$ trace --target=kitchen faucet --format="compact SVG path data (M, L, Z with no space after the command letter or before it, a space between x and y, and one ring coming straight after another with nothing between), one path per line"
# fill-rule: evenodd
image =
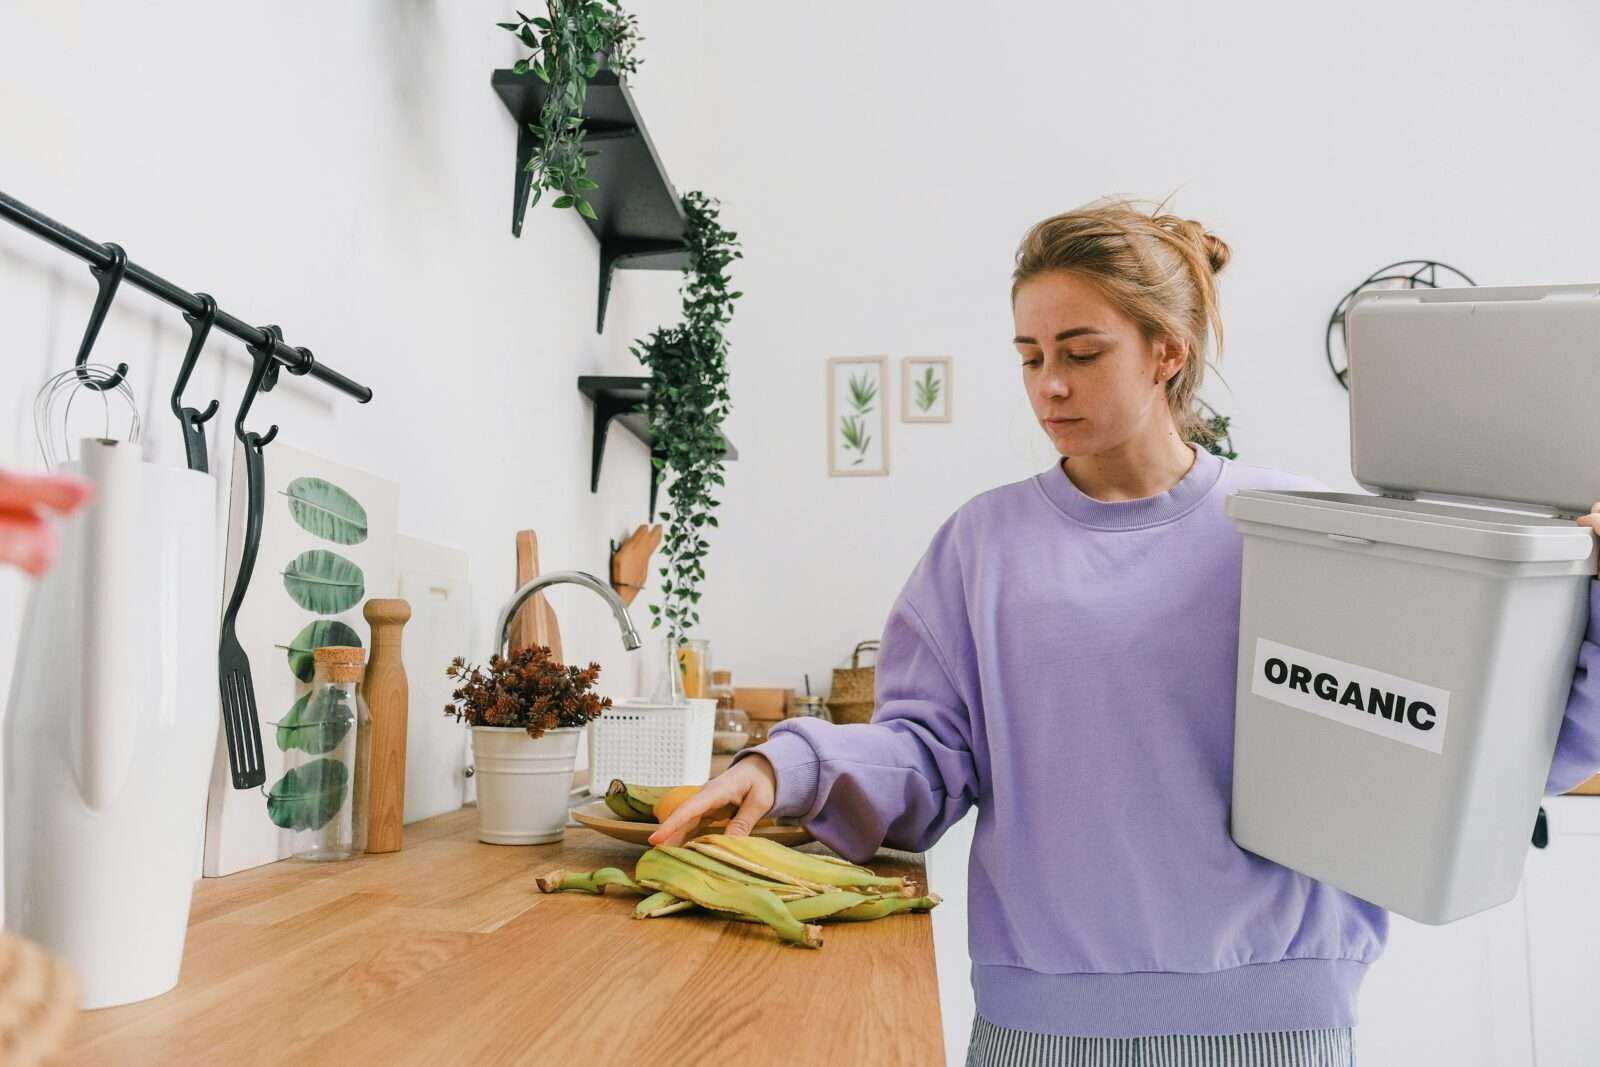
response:
M502 608L496 621L494 631L496 637L495 654L504 655L508 649L510 624L518 608L531 596L547 586L560 583L572 583L591 589L607 601L621 629L624 648L630 651L640 649L642 642L623 603L612 588L587 572L575 571L556 571L536 577L516 590Z

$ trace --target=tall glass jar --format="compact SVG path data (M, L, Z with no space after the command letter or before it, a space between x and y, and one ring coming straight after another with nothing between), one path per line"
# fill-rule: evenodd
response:
M315 672L311 688L275 726L278 746L285 754L285 774L268 792L268 814L278 826L294 831L290 849L295 858L317 861L349 859L365 850L367 831L367 797L370 775L370 712L360 691L365 653L359 647L329 646L314 650Z
M687 639L682 641L678 651L678 656L681 669L684 695L688 698L706 698L710 696L710 641L703 639Z

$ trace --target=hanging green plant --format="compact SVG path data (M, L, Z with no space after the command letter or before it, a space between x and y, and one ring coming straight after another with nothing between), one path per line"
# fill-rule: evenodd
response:
M602 63L620 76L638 69L632 50L639 40L636 16L622 10L619 0L547 0L548 17L531 17L518 10L519 21L496 23L516 36L535 53L517 62L512 69L519 74L532 73L550 86L537 123L529 126L536 135L536 145L524 168L533 175L529 206L536 205L546 188L559 194L551 205L557 209L570 207L589 219L598 218L585 194L599 187L587 174L587 158L597 153L584 149L584 107L588 80L596 76Z
M694 190L681 199L690 225L686 239L692 261L682 286L684 322L655 331L642 346L630 349L651 372L650 398L647 404L653 443L653 463L667 483L670 508L661 514L666 523L660 605L651 605L652 627L667 626L668 639L673 649L699 620L697 606L708 544L702 535L706 527L717 527L715 488L724 484L722 425L730 409L724 327L731 319L733 301L744 294L731 291L727 265L741 256L736 235L719 224L718 201Z
M1238 454L1232 450L1228 427L1231 417L1215 414L1206 423L1204 429L1197 431L1193 439L1213 454L1232 460L1238 458ZM1220 442L1226 442L1229 447L1225 451Z

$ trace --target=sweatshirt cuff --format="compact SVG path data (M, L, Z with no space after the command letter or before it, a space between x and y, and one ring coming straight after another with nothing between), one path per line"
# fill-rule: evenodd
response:
M774 817L798 816L808 812L813 803L817 786L819 763L811 745L791 730L782 728L782 723L772 728L767 741L739 752L733 758L730 767L749 754L759 753L770 762L775 772L776 797L770 814Z

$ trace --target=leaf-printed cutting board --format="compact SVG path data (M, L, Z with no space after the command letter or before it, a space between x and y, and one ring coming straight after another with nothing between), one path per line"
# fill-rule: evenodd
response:
M348 801L351 783L320 763L337 743L336 735L350 729L339 709L301 701L310 691L313 651L326 645L368 646L369 629L360 609L366 598L396 595L395 558L398 486L393 482L318 457L279 440L264 450L266 492L261 543L253 576L236 624L250 660L260 714L268 798L255 790L235 791L228 777L225 743L220 740L208 805L203 870L207 876L223 875L289 856L294 825L309 825ZM232 450L223 598L230 596L241 550L246 496L242 457L238 445ZM302 768L290 778L291 755Z

